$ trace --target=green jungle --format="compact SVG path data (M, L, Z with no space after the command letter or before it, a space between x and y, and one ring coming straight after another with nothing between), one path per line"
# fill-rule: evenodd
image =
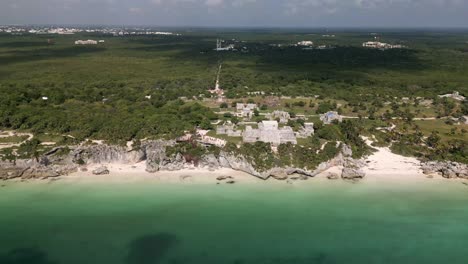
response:
M316 135L300 142L299 146L282 146L279 151L285 154L293 153L302 159L282 160L283 164L298 163L316 163L336 154L336 148L327 149L320 158L308 157L300 147L319 148L324 141L345 142L352 146L359 157L370 151L359 135L375 136L379 146L390 146L395 153L431 159L446 159L468 163L468 125L456 121L468 114L468 102L437 97L457 91L462 95L468 96L468 31L384 30L378 34L380 41L407 46L406 48L384 50L363 48L361 43L375 39L374 30L337 30L331 33L323 30L263 29L252 30L228 29L176 29L180 35L166 36L128 36L116 37L100 34L52 35L20 35L0 34L0 129L31 133L36 137L15 148L1 149L3 159L14 159L13 150L20 156L37 155L51 148L41 142L53 142L57 145L67 145L94 139L116 144L146 139L175 138L197 128L214 129L213 122L219 119L238 122L234 116L220 113L221 109L233 110L236 102L252 102L262 105L261 112L284 110L295 116L304 116L288 124L295 127L306 122L315 122ZM229 143L226 148L241 152L263 151L266 155L259 164L267 169L275 161L263 144L248 145L236 150ZM335 126L325 126L318 119L318 114L333 111L354 118ZM220 64L220 85L226 92L226 103L220 105L207 90L214 88ZM216 39L223 39L225 44L235 44L236 51L215 52ZM74 41L79 39L98 39L106 42L91 46L75 46ZM294 44L306 40L312 41L324 49L305 49ZM200 154L208 150L189 145L180 147L186 151ZM395 124L397 128L386 134L376 128ZM256 113L256 121L261 121L263 117ZM23 141L17 135L10 140Z

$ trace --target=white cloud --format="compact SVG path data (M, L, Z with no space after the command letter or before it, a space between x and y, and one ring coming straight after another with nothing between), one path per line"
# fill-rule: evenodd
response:
M138 7L131 7L130 9L129 7L129 12L133 14L141 14L143 13L143 9Z
M237 7L237 8L245 6L245 5L257 2L257 0L149 0L149 4L150 3L154 5L160 5L173 6L186 3L191 3L199 6L220 7L224 7L228 6Z

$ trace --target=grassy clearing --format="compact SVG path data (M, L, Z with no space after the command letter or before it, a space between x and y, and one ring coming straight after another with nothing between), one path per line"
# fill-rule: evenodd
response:
M28 136L11 136L7 137L0 137L0 143L5 144L17 144L22 142L28 139Z
M421 131L425 136L429 136L433 131L438 131L442 141L448 141L452 139L456 139L468 141L468 133L463 133L462 130L468 131L468 125L451 125L446 123L446 120L430 120L426 121L414 121L419 127ZM453 129L455 129L454 134Z

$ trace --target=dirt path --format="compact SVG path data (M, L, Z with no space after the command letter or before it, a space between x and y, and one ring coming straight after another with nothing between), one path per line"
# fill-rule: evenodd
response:
M4 131L0 134L0 138L5 138L17 136L18 137L27 136L29 137L25 140L21 142L17 143L0 143L0 149L10 148L13 147L17 147L24 143L33 139L34 137L35 136L31 133L22 133L14 131Z

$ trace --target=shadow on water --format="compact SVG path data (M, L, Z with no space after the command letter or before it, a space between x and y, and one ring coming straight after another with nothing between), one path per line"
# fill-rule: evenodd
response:
M125 264L156 264L161 262L163 258L171 248L177 245L179 241L175 235L167 233L158 233L160 234L142 236L132 241L129 245L129 252L125 260Z
M41 250L36 248L17 248L10 251L4 255L0 255L0 263L3 264L58 264L58 262L53 261L49 260L47 254Z

